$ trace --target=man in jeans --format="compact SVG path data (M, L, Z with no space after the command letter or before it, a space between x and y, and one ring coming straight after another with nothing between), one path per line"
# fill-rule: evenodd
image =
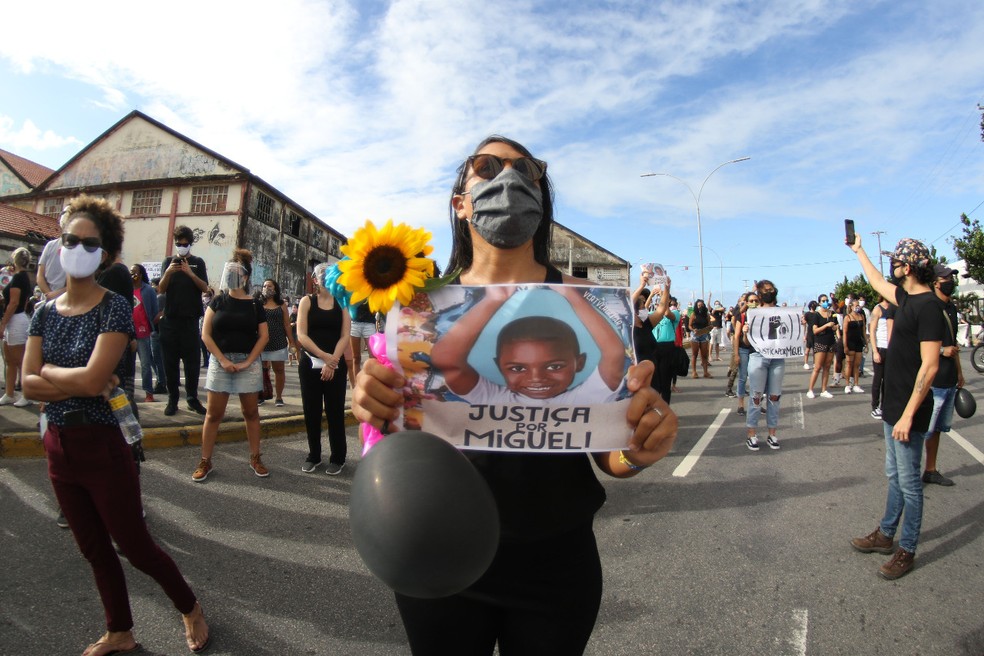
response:
M199 320L203 315L202 294L208 287L208 279L204 260L190 254L193 238L193 231L186 226L178 226L174 232L174 241L176 256L167 257L162 264L162 275L159 286L159 292L165 295L164 313L158 325L160 343L163 351L168 400L164 415L171 416L176 413L179 394L180 377L179 361L184 364L186 400L188 408L204 416L207 412L197 397L201 362Z
M893 282L886 281L861 247L861 236L856 234L855 243L849 245L856 254L872 287L897 308L885 366L885 388L882 403L882 416L886 448L885 471L889 483L885 513L878 527L867 536L851 539L852 546L862 553L895 554L879 571L881 577L892 580L899 578L912 569L921 527L923 504L923 488L920 475L923 446L929 430L933 404L930 388L939 367L939 357L945 326L940 303L932 289L935 276L926 246L913 239L901 239L894 252L884 252L889 256ZM895 548L893 538L903 517L899 546Z
M953 294L958 271L947 266L938 264L934 268L935 277L934 290L946 314L947 325L940 353L939 369L932 383L932 392L934 401L930 427L931 434L926 441L926 465L922 480L924 484L935 484L943 486L953 486L954 482L940 473L937 468L937 457L941 432L950 432L957 389L965 385L959 357L959 347L956 340L957 312L951 298Z

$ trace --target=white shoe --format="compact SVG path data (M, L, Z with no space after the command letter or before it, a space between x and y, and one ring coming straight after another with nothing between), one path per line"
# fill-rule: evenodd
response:
M855 384L851 390L855 393L863 393L864 391L863 389L856 385Z
M844 391L845 394L850 394L852 390L851 386L850 385L846 385L848 386L845 386Z
M16 407L26 407L32 405L33 401L30 400L23 396L22 396L12 404Z
M820 396L823 398L834 398L832 394L829 391L825 390L821 392Z
M815 395L813 390L809 390L807 393L807 398L811 399L815 398Z
M808 364L804 364L803 367L804 370L810 370L812 367Z
M0 399L0 406L7 405L12 405L16 403L20 398L15 394L14 396L10 396L5 393Z

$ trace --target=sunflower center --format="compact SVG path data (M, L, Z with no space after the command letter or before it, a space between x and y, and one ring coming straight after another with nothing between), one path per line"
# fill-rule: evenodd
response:
M366 280L373 288L380 289L390 287L400 282L407 269L407 260L400 249L392 246L380 245L367 254L364 261L364 276Z

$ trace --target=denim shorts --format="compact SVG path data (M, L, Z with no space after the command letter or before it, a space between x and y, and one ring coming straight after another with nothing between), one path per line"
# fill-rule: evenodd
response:
M697 344L701 343L710 342L711 338L711 333L706 333L706 334L699 336L694 337L691 339L691 343L695 343Z
M944 433L949 432L952 427L952 422L955 400L958 387L943 388L931 387L934 402L932 415L929 424L929 433L939 432Z
M351 321L350 336L356 338L367 338L376 333L376 324L373 322L357 322Z
M221 366L218 358L212 356L209 361L205 384L205 389L212 392L234 394L242 394L255 393L262 390L262 367L261 362L258 358L246 370L234 373L226 372ZM240 353L224 353L225 357L232 362L237 364L245 361L249 355Z
M287 362L289 353L287 346L282 349L271 351L265 351L261 353L261 361L266 362Z
M26 344L27 340L30 321L25 313L21 312L13 315L9 321L5 330L3 337L8 346L21 346Z

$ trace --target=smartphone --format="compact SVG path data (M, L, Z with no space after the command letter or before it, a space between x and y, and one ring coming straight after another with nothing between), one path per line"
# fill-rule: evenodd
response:
M845 225L846 243L850 245L854 244L856 240L856 237L854 221L850 219L845 219Z

